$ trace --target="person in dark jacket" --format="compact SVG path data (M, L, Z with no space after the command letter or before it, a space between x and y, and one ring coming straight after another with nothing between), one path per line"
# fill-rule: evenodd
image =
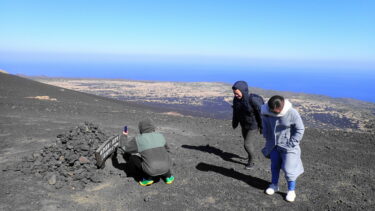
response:
M255 164L255 159L253 142L256 137L257 131L261 128L261 124L258 124L256 118L261 119L260 115L254 109L251 104L249 94L248 88L248 84L244 81L236 81L232 87L233 92L234 96L233 103L233 113L232 126L234 130L240 123L242 131L242 135L244 139L244 147L248 155L248 161L245 167L247 169L251 169Z
M171 184L174 180L174 176L171 175L171 170L172 162L169 156L168 150L169 150L168 146L164 137L162 134L155 132L155 127L150 119L146 119L139 122L139 130L140 134L134 137L133 139L126 143L121 147L125 152L131 154L129 161L140 171L143 179L138 183L143 186L147 186L153 184L155 177L161 177L167 184ZM128 132L123 132L123 138L127 139Z

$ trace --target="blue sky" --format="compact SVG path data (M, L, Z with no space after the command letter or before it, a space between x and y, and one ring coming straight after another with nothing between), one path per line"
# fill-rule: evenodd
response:
M61 1L9 0L0 0L0 51L2 56L10 60L24 59L31 56L43 58L47 55L67 55L73 55L77 59L84 55L126 55L131 59L154 59L190 62L199 61L199 57L212 58L208 61L236 60L269 63L268 61L279 61L286 63L304 63L315 66L319 61L323 65L349 64L354 66L375 67L375 1L367 0L345 0L275 1L227 0L151 1L124 1L65 0Z

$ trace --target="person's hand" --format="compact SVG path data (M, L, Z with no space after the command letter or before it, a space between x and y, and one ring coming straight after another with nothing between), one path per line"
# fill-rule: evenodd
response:
M237 124L233 122L232 123L232 128L235 129L237 128L238 124L237 122Z
M126 135L127 137L128 133L129 132L124 132L123 130L123 135Z

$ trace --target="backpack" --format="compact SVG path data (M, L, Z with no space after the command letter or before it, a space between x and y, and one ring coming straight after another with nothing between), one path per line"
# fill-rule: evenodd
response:
M261 107L264 103L264 99L259 95L251 93L249 96L249 101L251 106L252 106L257 123L259 128L261 132L262 130L262 126L261 111Z

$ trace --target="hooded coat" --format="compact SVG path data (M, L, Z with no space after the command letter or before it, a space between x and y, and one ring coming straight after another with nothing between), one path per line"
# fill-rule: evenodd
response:
M261 150L265 157L269 157L272 150L276 147L281 155L286 161L282 167L285 171L285 175L288 181L294 181L298 176L304 172L303 164L300 157L301 151L299 144L302 139L304 132L304 125L300 116L298 112L293 108L291 103L286 99L282 111L278 114L272 113L269 109L267 103L263 105L261 109L263 129L263 135L266 140L265 147Z
M235 96L233 99L233 110L232 127L235 128L240 124L242 129L247 130L254 130L259 128L256 120L255 113L250 103L250 100L248 88L248 84L244 81L237 81L232 87L233 91L237 89L241 91L242 95L242 99L237 99Z
M140 122L139 127L140 134L133 138L132 140L125 144L125 152L130 153L139 153L142 160L142 168L144 172L151 176L157 176L162 175L168 172L172 166L172 162L170 158L167 150L169 150L165 139L163 135L159 133L155 132L155 127L152 123L151 120L147 119Z

